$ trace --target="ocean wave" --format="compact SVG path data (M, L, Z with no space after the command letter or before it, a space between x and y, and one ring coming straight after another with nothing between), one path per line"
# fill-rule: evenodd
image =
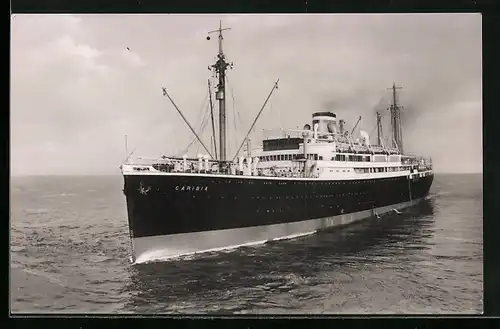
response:
M52 209L48 208L33 208L31 209L24 209L23 212L27 215L35 215L46 214L52 211Z

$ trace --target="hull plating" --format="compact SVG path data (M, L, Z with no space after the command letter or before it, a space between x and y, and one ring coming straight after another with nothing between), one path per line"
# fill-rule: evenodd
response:
M186 255L217 250L234 248L247 245L261 244L271 240L289 239L314 233L319 230L339 226L347 225L359 220L417 204L422 198L384 207L347 214L303 221L279 224L220 230L215 230L203 232L183 233L179 234L134 238L134 258L136 263L140 263L171 258Z
M358 213L370 215L374 210L401 204L406 204L427 195L433 180L433 175L411 179L406 176L358 180L283 180L242 178L237 176L218 177L174 175L124 175L124 191L127 201L129 227L135 251L149 250L149 247L142 247L141 238L151 238L169 236L171 241L177 241L170 246L185 251L196 242L194 237L179 241L173 237L193 233L219 231L230 231L236 229L253 228L250 235L259 236L256 232L262 229L267 232L274 232L263 236L264 240L313 231L321 227L311 226L303 227L299 224L311 220L330 218L343 218L342 215ZM193 251L217 248L219 244L209 243L198 247L193 247ZM229 243L238 245L249 241L240 237ZM281 229L274 230L275 225L280 225Z

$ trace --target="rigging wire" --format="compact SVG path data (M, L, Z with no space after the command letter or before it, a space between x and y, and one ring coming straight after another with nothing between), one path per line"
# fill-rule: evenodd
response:
M274 85L265 101L258 114L254 120L247 133L243 139L241 144L240 145L233 158L233 162L237 156L240 151L243 144L252 131L256 123L265 107L268 102L274 91L274 90L278 88L279 79L277 79L274 84Z
M209 121L209 105L207 105L207 112L205 112L205 115L202 121L202 122L199 135L201 136L205 130L206 127ZM199 154L200 146L199 142L197 145L196 153Z
M208 118L210 117L206 114L210 111L206 111L208 112L205 112L205 115L201 123L199 134L201 136L205 130L206 127L209 121ZM187 146L182 154L184 154L188 152L190 147L198 140L196 139L195 139ZM196 152L199 153L200 148L200 144L198 142ZM208 108L208 105L207 106Z
M243 121L240 112L235 106L235 102L234 89L230 83L227 74L226 76L227 84L230 90L232 99L232 107L233 117L234 135L232 139L230 139L232 142L234 148L236 147L237 139L236 133L237 131L237 127L236 116L238 117L239 123L243 128Z
M235 107L235 98L234 89L228 80L228 85L230 89L231 93L232 100L233 106L233 108L236 113L240 124L243 125L243 122L242 117L239 110ZM227 79L227 76L226 77Z
M183 152L179 152L178 156L182 156L183 154L187 153L189 149L197 140L196 136L195 138L194 136L193 139L188 143L187 147L185 147ZM209 95L207 91L202 106L199 111L198 118L203 112L203 110L207 108L207 102ZM200 132L200 136L203 131L204 123L204 122L207 118L207 112L205 112L205 114L200 124L200 127L198 128Z
M211 86L210 79L208 79L208 89L209 97L210 115L212 131L212 137L211 135L210 141L211 149L215 156L215 159L217 159L217 155L216 136L215 124L214 113L214 105L212 99L212 90Z
M202 105L202 107L201 107L199 112L198 117L202 114L203 109L205 106L206 98ZM189 141L189 144L195 143L193 142L196 141L196 137L193 137L190 143ZM197 131L199 129L198 127Z
M127 155L126 160L127 162L132 155L144 142L144 138L143 137L140 141L132 151ZM207 93L203 102L202 106L199 111L199 115L197 116L201 115L202 112L208 99L208 93ZM196 142L197 138L195 137L193 137L192 141L189 143L188 148L195 142ZM182 152L181 155L185 153L186 152Z
M236 110L235 106L235 102L234 89L230 83L229 82L227 74L226 76L226 80L227 78L228 85L231 91L231 93L233 104L233 109L236 111L238 118L240 124L243 125L243 121L239 110Z

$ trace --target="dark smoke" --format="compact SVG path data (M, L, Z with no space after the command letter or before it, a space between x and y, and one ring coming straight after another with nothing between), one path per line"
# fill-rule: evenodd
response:
M343 92L345 91L333 91L324 96L324 100L322 103L322 109L325 111L333 111L333 112L345 109L345 108L349 109L353 107L358 107L362 105L366 104L367 100L372 97L373 92L366 89L359 88Z
M336 112L338 119L346 119L346 130L350 131L354 126L361 115L362 119L358 127L366 131L372 136L376 125L376 112L380 112L383 118L389 116L387 109L390 104L390 93L376 89L371 90L367 88L359 88L352 91L342 93L338 92L333 92L325 97L326 99L322 104L322 110Z

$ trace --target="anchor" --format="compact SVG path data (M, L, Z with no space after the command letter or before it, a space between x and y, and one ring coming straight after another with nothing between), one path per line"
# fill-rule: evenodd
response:
M137 189L141 194L146 195L147 195L147 193L151 190L151 186L150 186L146 189L145 190L142 180L140 183L140 187Z

